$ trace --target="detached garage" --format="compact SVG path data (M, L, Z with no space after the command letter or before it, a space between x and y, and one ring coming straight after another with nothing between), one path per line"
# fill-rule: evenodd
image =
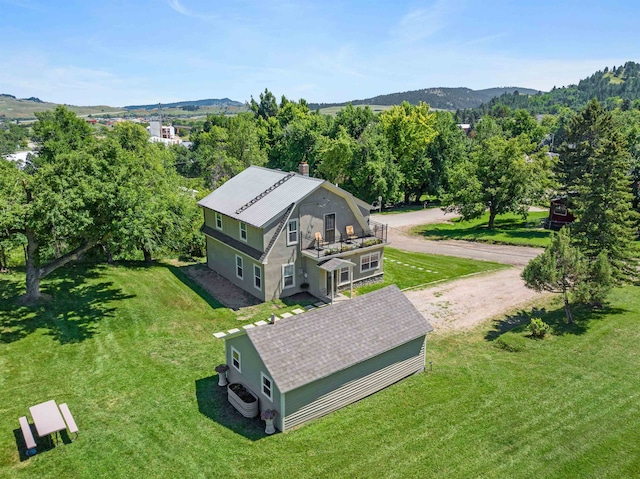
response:
M275 423L277 428L284 431L310 420L327 414L376 392L410 375L424 370L426 335L434 329L398 288L393 285L372 293L286 319L244 330L225 337L229 382L242 384L258 398L259 410L273 409L278 412Z

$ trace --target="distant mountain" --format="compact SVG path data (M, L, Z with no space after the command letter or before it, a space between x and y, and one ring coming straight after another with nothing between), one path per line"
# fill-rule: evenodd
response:
M511 94L516 91L522 94L531 95L539 93L538 91L526 88L510 87L500 87L481 90L474 90L462 87L456 88L432 88L381 95L366 99L350 101L354 105L396 105L406 101L412 104L417 104L421 101L427 103L433 108L451 110L473 108L489 101L493 98L507 93ZM314 109L345 106L348 102L341 103L310 103L309 108Z
M596 98L608 108L614 108L618 106L627 109L640 101L640 64L630 61L623 65L598 71L575 84L558 88L553 88L549 93L538 93L534 95L528 95L522 90L520 95L506 94L493 98L479 107L461 113L460 119L465 122L469 122L479 118L497 108L508 107L512 109L526 109L535 114L557 113L561 107L566 107L575 110L582 109L592 98Z
M231 100L227 97L222 99L208 99L189 101L185 101L170 103L161 103L162 108L200 107L213 106L223 107L228 106L239 107L244 106L244 103ZM158 103L154 104L140 105L132 105L123 107L128 110L153 110L158 108Z

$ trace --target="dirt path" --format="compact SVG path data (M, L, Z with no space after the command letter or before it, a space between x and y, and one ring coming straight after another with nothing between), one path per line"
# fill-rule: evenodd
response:
M429 241L408 233L409 228L415 225L441 222L449 220L456 216L452 214L444 214L439 208L394 215L371 215L374 221L389 224L388 238L392 247L408 251L454 256L487 261L491 261L512 265L510 269L461 279L423 290L409 291L405 293L415 306L431 323L437 332L470 329L481 323L532 304L545 296L525 287L519 275L526 264L544 250L537 248L486 244L464 241Z
M407 291L405 294L416 307L429 321L437 332L441 332L470 329L483 322L508 313L519 308L525 308L545 296L525 287L520 277L520 268L511 268L493 273L479 275L457 280L424 290L414 291Z

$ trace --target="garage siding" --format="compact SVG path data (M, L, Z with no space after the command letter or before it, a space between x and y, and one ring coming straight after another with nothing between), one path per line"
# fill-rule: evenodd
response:
M426 337L423 336L380 355L324 378L286 393L285 398L285 415L282 426L286 430L310 420L327 414L372 394L414 373L423 371L425 366L425 345Z

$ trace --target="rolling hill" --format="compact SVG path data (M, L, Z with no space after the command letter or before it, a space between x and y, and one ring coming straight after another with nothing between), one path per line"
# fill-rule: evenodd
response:
M9 94L0 94L0 118L26 120L35 118L35 112L47 111L55 108L58 104L43 101L36 97L24 98L21 99ZM116 108L104 105L90 106L79 106L67 105L67 107L78 115L88 115L113 114L124 111L123 108Z
M540 92L531 89L514 87L500 87L478 90L461 87L455 88L431 88L381 95L370 98L340 103L309 103L310 109L318 109L344 106L348 103L355 105L394 105L407 101L412 104L417 104L421 101L427 103L433 108L451 110L470 108L476 107L506 93L518 92L527 95L533 95Z
M161 105L163 109L190 107L206 107L210 106L219 107L226 107L230 106L235 107L240 107L244 106L244 103L228 99L227 97L222 99L208 99L189 101L183 101L163 104ZM158 108L158 103L154 104L140 105L131 105L123 107L127 110L154 110Z

